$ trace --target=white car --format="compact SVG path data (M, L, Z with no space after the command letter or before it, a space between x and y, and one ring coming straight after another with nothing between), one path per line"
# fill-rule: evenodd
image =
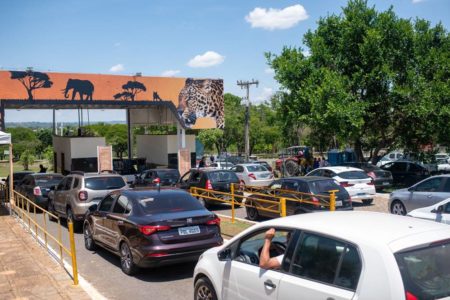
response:
M390 152L384 156L378 161L376 165L379 167L383 166L385 164L401 159L403 159L404 156L403 153L399 152Z
M437 164L437 171L441 173L450 173L450 164L447 160L441 159L436 162Z
M238 164L230 169L235 172L239 179L241 183L246 185L253 186L267 186L274 180L273 173L269 171L266 167L260 164L247 163L243 164Z
M360 200L367 205L372 203L373 199L376 194L375 186L372 178L367 175L366 172L360 169L351 167L334 166L330 167L324 167L316 169L305 175L308 176L322 176L332 178L336 180L339 184L345 188L351 197L352 201L356 200Z
M420 208L413 210L407 214L409 216L422 219L430 220L441 223L448 224L450 225L450 197L436 204L426 207Z
M226 169L226 170L230 169L235 166L234 164L230 162L219 161L217 162L211 163L210 166L211 167L222 169Z
M254 225L233 238L226 244L208 250L201 255L194 271L194 299L226 300L255 299L261 300L270 299L288 300L293 299L318 300L332 299L336 300L359 299L407 300L414 299L447 299L450 294L450 232L447 225L382 213L357 211L351 212L326 212L298 215L275 219ZM275 228L276 232L270 253L271 258L284 252L280 270L267 270L259 267L259 254L263 246L265 233L270 228ZM286 237L289 232L291 237L288 243Z

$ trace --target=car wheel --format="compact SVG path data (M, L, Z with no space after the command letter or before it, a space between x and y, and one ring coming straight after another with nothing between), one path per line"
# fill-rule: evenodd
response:
M54 215L56 215L53 202L52 200L49 200L48 205L48 211ZM51 222L56 222L58 219L49 214L48 217Z
M138 268L134 262L131 250L129 246L126 242L122 242L120 246L120 252L121 268L124 273L128 275L134 275L138 270Z
M96 249L96 245L94 240L93 237L92 230L90 225L87 221L84 226L83 235L84 233L84 240L85 248L88 250L92 251Z
M406 215L406 211L405 207L402 202L398 201L394 201L391 206L391 213L393 214L402 215Z
M362 202L364 205L370 205L373 201L373 199L363 199Z
M67 223L73 222L73 228L74 232L79 232L80 230L80 222L76 221L75 218L75 217L71 208L68 208L67 211Z
M208 278L204 277L202 277L196 281L194 289L194 299L197 300L217 300L217 298L216 293L212 284Z
M255 207L251 206L247 206L246 209L247 218L252 221L256 221L260 218L258 210Z

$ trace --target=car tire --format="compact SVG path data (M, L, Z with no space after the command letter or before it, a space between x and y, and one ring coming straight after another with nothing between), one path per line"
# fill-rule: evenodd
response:
M84 227L83 231L85 248L90 251L94 251L96 248L96 244L93 238L92 230L90 225L87 221L84 225Z
M76 220L75 219L72 209L69 207L67 210L66 217L67 215L67 223L68 225L71 221L73 224L73 228L74 232L79 232L81 228L80 222Z
M195 282L194 291L194 300L217 300L217 296L214 288L211 282L208 278L204 277L202 277Z
M368 205L372 204L373 200L374 199L363 199L362 202L364 205Z
M255 207L251 206L246 206L246 210L247 218L252 221L256 221L260 219L260 216L258 211Z
M391 209L390 210L392 214L402 215L406 215L406 209L403 203L397 200L393 202L391 205Z
M130 276L131 276L137 273L138 269L137 265L135 264L133 260L133 256L130 248L127 242L122 242L120 245L120 256L121 268L124 273Z
M55 209L54 208L53 201L49 200L48 205L48 211L53 214L56 215ZM49 220L49 221L53 222L57 222L58 218L56 218L49 214L48 216Z

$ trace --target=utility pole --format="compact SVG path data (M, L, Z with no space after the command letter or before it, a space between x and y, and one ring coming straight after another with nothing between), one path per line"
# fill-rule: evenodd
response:
M249 143L249 121L250 115L249 110L250 102L249 93L249 89L251 85L256 85L256 87L258 86L259 82L256 80L252 79L251 81L239 81L238 80L237 85L241 87L241 89L246 89L246 97L241 99L246 100L245 119L245 156L247 162L249 159L250 148Z

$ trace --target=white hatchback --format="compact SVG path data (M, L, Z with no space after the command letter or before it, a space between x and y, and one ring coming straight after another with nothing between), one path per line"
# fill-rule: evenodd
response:
M450 224L450 197L436 204L429 206L413 210L407 214L409 216L422 219L429 220L446 224Z
M376 194L375 186L372 178L367 175L366 172L360 169L351 167L334 166L330 167L324 167L316 169L305 175L308 176L322 176L332 178L336 180L339 184L345 188L351 197L352 201L356 200L360 200L367 205L372 203L373 199Z
M230 170L235 172L239 179L242 184L253 186L268 186L274 180L273 173L268 170L264 165L251 163L247 163L243 164L238 164L231 168Z
M381 213L356 211L352 212L326 212L298 215L275 219L254 225L238 235L225 244L211 249L202 254L194 270L194 300L281 299L285 300L296 299L318 300L331 299L337 300L364 299L400 300L425 299L448 299L450 292L450 232L447 225L416 219ZM276 230L270 253L271 257L284 253L280 269L268 270L259 267L259 255L263 246L265 233L270 227Z

